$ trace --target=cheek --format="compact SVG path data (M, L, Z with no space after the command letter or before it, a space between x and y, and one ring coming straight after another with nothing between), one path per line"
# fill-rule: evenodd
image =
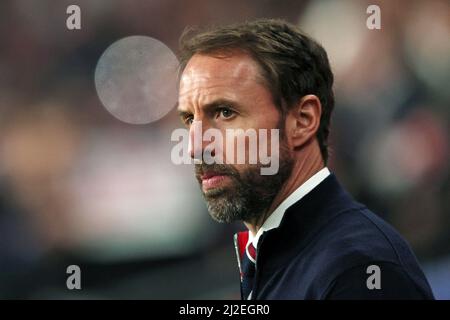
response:
M221 130L223 143L217 145L216 152L222 155L222 158L226 164L249 165L261 164L268 164L261 160L262 158L266 159L275 152L290 149L289 144L286 140L283 128L279 128L276 126L268 126L269 128L262 127L257 129L252 127L235 129Z

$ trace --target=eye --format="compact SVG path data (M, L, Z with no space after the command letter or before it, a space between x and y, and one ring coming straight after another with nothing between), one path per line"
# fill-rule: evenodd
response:
M185 117L184 116L183 121L186 126L190 126L192 124L193 120L193 116L191 115Z
M234 116L235 114L235 112L229 108L225 107L222 107L218 109L218 115L223 118L226 119L228 119Z

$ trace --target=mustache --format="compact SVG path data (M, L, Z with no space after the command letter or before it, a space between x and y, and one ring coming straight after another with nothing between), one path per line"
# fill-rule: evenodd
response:
M228 165L220 164L207 164L201 163L203 164L195 164L195 172L197 179L201 179L199 178L206 172L213 172L217 174L224 175L226 175L234 177L238 177L240 176L238 170L233 167Z

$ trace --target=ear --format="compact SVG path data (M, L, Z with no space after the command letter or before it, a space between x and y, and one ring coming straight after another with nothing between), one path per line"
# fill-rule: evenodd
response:
M319 98L314 95L305 95L288 113L286 123L286 131L288 134L288 138L292 147L295 148L300 147L315 137L320 124L322 108Z

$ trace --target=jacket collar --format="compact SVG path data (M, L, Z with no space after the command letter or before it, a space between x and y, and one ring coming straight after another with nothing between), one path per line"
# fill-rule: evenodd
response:
M343 211L349 209L349 203L355 207L360 207L343 188L338 181L334 174L330 174L321 182L307 194L288 208L283 215L278 227L268 230L261 234L257 247L257 265L264 263L264 270L272 270L284 265L290 259L303 247L307 245L313 236L331 219ZM249 231L244 231L235 234L235 248L239 266L249 238Z
M314 189L316 187L325 179L330 175L330 171L326 166L313 175L286 198L280 204L267 219L258 231L254 237L249 231L248 235L249 241L252 241L255 248L257 248L259 240L262 234L272 229L278 228L282 220L287 209L293 205Z

